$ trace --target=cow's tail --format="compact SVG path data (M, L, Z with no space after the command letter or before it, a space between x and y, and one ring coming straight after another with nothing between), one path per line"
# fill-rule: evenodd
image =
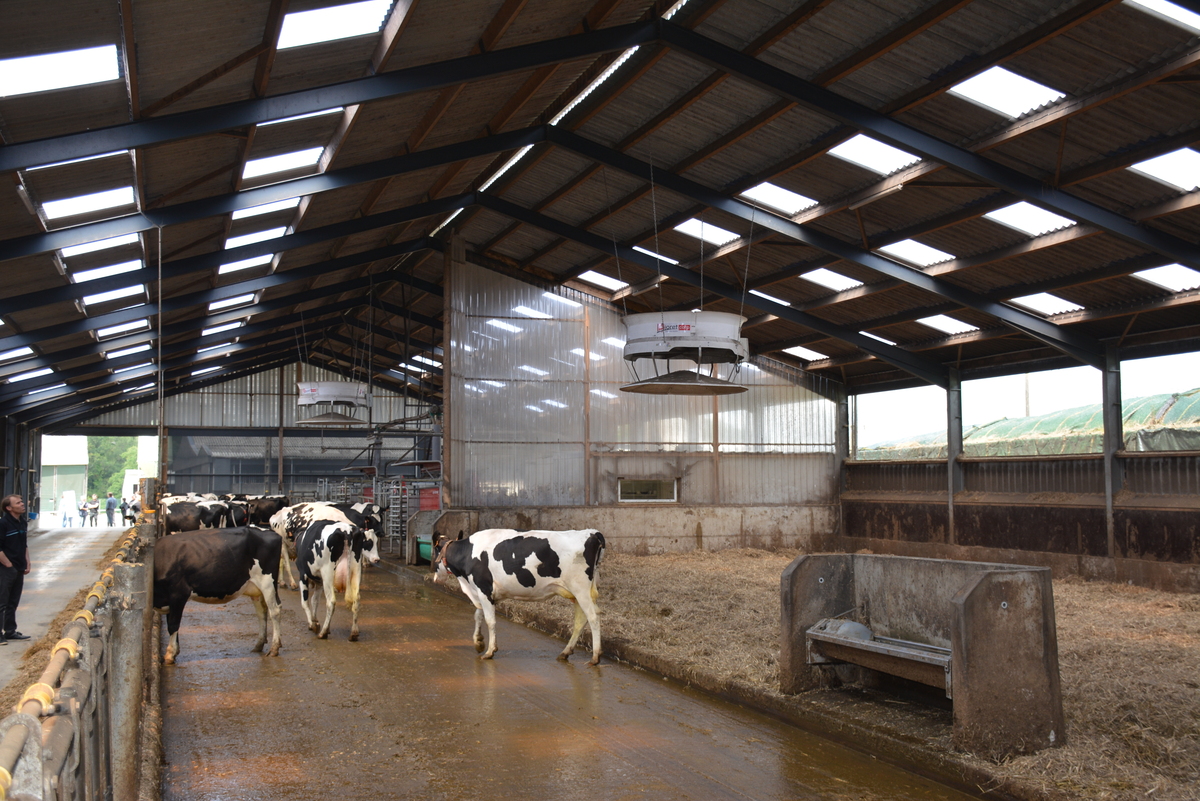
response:
M605 539L602 533L598 531L592 531L584 544L584 554L590 586L590 593L593 601L597 600L598 596L597 585L599 569L606 547Z

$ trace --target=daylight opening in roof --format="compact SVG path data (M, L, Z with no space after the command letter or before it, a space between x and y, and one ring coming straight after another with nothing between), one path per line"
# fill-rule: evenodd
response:
M114 375L152 367L154 363L150 362L144 362L139 364L112 370Z
M1200 188L1200 153L1187 147L1138 163L1129 167L1130 170L1184 191L1189 192Z
M924 267L954 259L953 255L911 239L907 239L886 246L880 247L879 251L902 261Z
M1081 310L1083 307L1057 296L1047 293L1037 293L1030 295L1010 299L1009 301L1046 315L1052 315Z
M678 265L679 261L639 246L633 246L633 250L637 251L654 258L674 265Z
M827 355L818 352L801 346L793 346L795 347L785 348L784 352L798 357L807 361L823 360L829 358Z
M96 294L84 296L82 300L85 306L103 303L144 293L146 288L142 285L135 285Z
M721 246L738 238L738 234L726 230L696 218L692 218L676 226L675 230L685 234L717 246Z
M225 249L231 249L283 236L287 229L286 227L277 227L234 237L230 237L226 240Z
M609 290L614 291L627 287L629 284L599 273L592 270L588 270L578 276L578 279Z
M208 336L214 334L222 333L228 331L244 326L246 322L243 320L237 321L216 326L202 329L201 336Z
M254 303L256 296L252 293L236 296L212 302L208 304L208 310L210 313L221 310Z
M741 196L789 215L794 215L803 210L816 205L817 201L768 182L763 182L741 193Z
M1133 276L1158 286L1174 292L1182 292L1194 289L1200 288L1200 271L1176 263L1133 273Z
M131 186L59 200L43 202L42 207L47 219L53 219L89 213L106 209L134 204L134 190Z
M264 122L258 124L258 128L306 119L319 117L343 112L344 108L340 106L332 108L321 110Z
M955 318L945 315L940 314L917 319L917 322L950 335L954 335L979 330L976 326L970 325Z
M845 142L829 150L830 154L880 174L887 175L905 167L920 161L920 157L911 154L859 133Z
M62 383L38 388L29 390L28 394L37 394L47 392L52 390L59 389L66 387L67 383Z
M298 207L301 197L296 197L275 202L238 210L232 213L232 220L238 220L250 217L263 215L279 211L291 209Z
M105 359L112 359L143 352L149 351L151 347L148 343L105 353Z
M26 172L32 172L49 169L74 164L129 154L129 150L119 150L105 153L81 157L62 161L36 165L26 168Z
M1167 0L1128 0L1132 4L1153 15L1185 28L1194 33L1200 33L1200 14L1195 13Z
M51 374L54 370L51 368L43 368L35 370L17 374L11 376L7 379L9 383L14 383Z
M420 354L417 354L412 357L414 361L419 362L441 368L442 363L436 360Z
M210 354L204 358L210 358L216 355L225 355L223 354L216 354L211 352L218 350L224 350L227 352L236 343L232 341L229 341L197 349L197 355L206 353Z
M142 330L149 329L150 325L148 318L108 327L98 329L96 332L98 338L103 339L123 334Z
M220 265L217 273L221 275L240 270L260 265L270 263L274 258L274 254L264 254L264 255L253 257L246 259Z
M948 92L1010 117L1017 117L1040 106L1056 101L1064 97L1063 93L1016 74L1000 66L995 66L950 88Z
M896 346L897 343L877 335L864 330L859 332L862 335L888 345L892 346Z
M816 283L822 286L835 291L844 291L855 287L862 286L862 282L856 280L825 268L819 268L803 274L800 278Z
M104 45L98 47L10 59L0 60L0 96L7 97L120 79L119 62L116 45Z
M134 233L68 247L61 249L61 255L65 258L70 258L75 256L129 244L139 243L139 234Z
M365 2L350 3L286 14L277 43L277 49L284 49L377 33L392 5L392 0L365 0Z
M6 362L33 355L33 350L27 346L18 348L2 352L0 352L0 363Z
M222 365L217 365L208 367L191 372L190 376L197 376L205 374L221 369Z
M143 265L141 260L137 259L103 267L71 273L76 284L141 269Z
M748 293L785 306L790 306L791 303L758 290L751 289Z
M247 161L242 176L244 180L287 171L315 167L318 163L325 147L315 147L303 150L266 157Z
M1015 229L1032 236L1038 236L1075 225L1075 221L1042 209L1027 202L1023 201L986 214L986 218Z

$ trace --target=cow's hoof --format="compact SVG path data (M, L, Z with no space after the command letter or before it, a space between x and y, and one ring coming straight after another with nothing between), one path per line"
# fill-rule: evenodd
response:
M481 660L491 660L495 653L483 653L480 657Z
M485 648L483 641L474 643L476 651L481 654Z
M320 639L327 639L328 637L328 632L318 632L317 637Z
M565 662L569 660L569 653L563 652L557 656L557 660Z
M273 657L277 657L279 654L279 650L278 648L274 648L268 652L268 655Z
M163 661L163 665L174 666L175 662L174 658L169 657L165 657Z
M590 666L598 666L600 661L599 657L597 657L586 663Z
M349 637L350 642L357 642L359 637L359 632L352 632Z

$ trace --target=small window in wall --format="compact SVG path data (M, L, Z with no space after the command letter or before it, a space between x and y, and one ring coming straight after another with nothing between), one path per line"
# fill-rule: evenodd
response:
M641 479L618 478L619 502L637 502L670 503L677 502L677 479Z

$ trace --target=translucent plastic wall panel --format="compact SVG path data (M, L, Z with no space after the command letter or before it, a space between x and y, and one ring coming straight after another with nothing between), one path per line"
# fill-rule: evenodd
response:
M720 502L754 505L761 504L828 504L836 502L838 460L833 452L794 455L766 454L722 455L720 459Z
M584 385L580 382L542 381L492 381L488 383L476 380L463 382L463 395L452 407L452 429L455 438L467 441L524 443L583 442Z
M651 445L665 452L670 451L681 445L711 445L713 437L712 424L712 397L661 395L645 395L619 392L620 384L593 384L590 401L591 439L595 450L641 450L643 445ZM607 394L598 395L595 390Z
M451 496L455 505L500 507L538 505L555 506L578 505L583 504L583 454L581 446L553 445L524 445L518 449L502 444L476 443L458 444L456 440L455 473L461 470L462 480L451 487ZM519 452L519 458L514 458L514 452Z
M618 505L618 480L622 478L668 480L678 480L678 502L689 505L704 505L713 503L716 492L714 477L715 467L712 455L682 454L605 453L592 455L592 474L591 503L603 505Z

